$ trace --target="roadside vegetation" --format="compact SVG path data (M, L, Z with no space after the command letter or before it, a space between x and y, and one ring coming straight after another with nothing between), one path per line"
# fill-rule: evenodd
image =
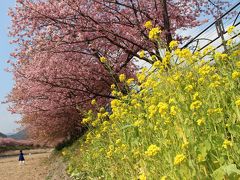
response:
M124 74L120 75L119 79L128 91L127 96L117 91L115 86L112 86L112 94L119 97L111 101L111 112L106 111L105 107L98 107L96 101L92 100L92 105L99 110L98 114L90 110L82 122L89 130L84 137L80 138L72 147L63 149L62 153L68 163L68 173L76 179L89 179L93 178L106 179L139 179L143 180L148 179L235 179L240 178L240 160L239 156L240 142L240 85L240 50L236 49L225 53L215 52L213 47L208 47L202 52L191 53L190 49L178 49L178 41L171 41L170 46L171 52L167 52L161 62L156 56L150 56L148 52L142 51L140 57L155 59L155 64L149 69L143 68L137 75L137 82L133 79L127 79ZM159 39L160 32L157 27L153 28L149 26L149 37L160 44ZM229 48L234 46L234 42L228 41ZM229 27L229 34L233 33L234 27Z

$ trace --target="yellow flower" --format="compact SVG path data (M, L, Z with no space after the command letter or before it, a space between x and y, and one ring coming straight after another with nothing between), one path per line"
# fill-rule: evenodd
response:
M228 59L228 55L224 53L216 52L214 56L214 59L219 60L227 60Z
M145 79L145 75L142 73L138 73L137 76L139 82L142 83Z
M127 84L129 85L135 80L133 78L129 78L127 81Z
M92 105L96 105L96 100L94 98L91 102Z
M197 120L197 124L200 126L205 124L205 119L203 118L201 118Z
M148 108L149 113L150 115L148 116L152 117L156 114L157 110L157 107L154 105L150 105Z
M111 89L115 89L116 88L115 84L112 84L111 87Z
M120 82L124 82L126 78L125 74L120 74L119 79Z
M210 108L207 110L207 114L210 115L216 113L220 113L224 110L221 108Z
M209 87L212 88L216 88L220 86L222 84L218 81L217 81L210 83Z
M170 49L174 49L174 48L178 47L179 44L178 41L172 40L174 41L171 41L169 45Z
M227 29L227 33L230 34L234 31L235 27L236 26L229 26Z
M175 156L174 161L174 165L178 165L187 158L186 157L184 154L183 154L179 154Z
M187 85L184 89L184 90L189 92L193 90L193 86L191 85Z
M174 98L170 98L169 100L169 104L174 103L176 103L176 100Z
M116 142L117 146L118 145L121 143L121 139L117 139Z
M190 59L192 55L192 54L190 50L191 49L185 48L184 49L180 50L182 49L177 49L175 52L176 55L180 58Z
M198 72L199 72L200 75L204 76L208 74L215 69L215 68L208 65L203 65L205 66L200 67Z
M165 115L167 112L168 108L168 104L163 102L160 102L158 105L159 109L159 113L162 115Z
M64 151L62 151L62 155L65 156L66 154L66 152Z
M166 180L167 178L167 176L162 176L160 180Z
M86 123L90 122L90 118L83 118L81 123L84 124L88 124Z
M193 75L193 74L194 73L190 72L185 76L189 79L192 79Z
M236 71L235 70L232 74L232 78L235 80L239 78L240 76L240 72Z
M230 141L226 139L225 139L222 146L223 148L227 149L228 147L232 147L233 145L234 144Z
M205 157L201 154L198 154L198 158L197 156L198 162L202 162L205 161Z
M144 25L147 29L151 29L152 27L152 23L149 19L149 21L147 21Z
M204 82L204 78L202 77L198 79L198 83L201 84Z
M136 127L139 127L144 124L144 121L142 120L139 120L135 121L133 125Z
M188 141L187 141L183 143L181 147L183 148L181 149L186 149L188 147L189 143Z
M98 133L96 136L96 137L98 140L101 136L102 135Z
M111 158L112 154L112 151L111 150L107 152L107 157L110 158Z
M153 40L158 38L160 33L161 33L161 29L160 31L159 27L155 27L157 28L152 28L149 33L149 39Z
M239 99L235 101L236 106L240 106L240 99Z
M103 63L104 63L108 60L104 57L100 57L100 61Z
M198 96L199 98L199 93L197 92L193 95L193 99L194 101L197 100Z
M202 102L198 100L191 103L193 104L190 105L190 109L193 110L199 109L202 105Z
M232 46L233 44L233 40L231 39L229 39L226 44L228 46Z
M206 55L210 53L214 50L214 47L212 46L207 46L203 51L203 55Z
M139 57L142 58L146 57L145 56L145 51L143 50L142 49L139 53Z
M143 173L139 176L139 180L146 180L147 179L145 174Z
M237 63L236 61L236 65L239 69L240 67L240 61L238 61Z
M148 157L155 156L160 150L161 149L157 146L152 144L152 145L149 146L147 150L146 152L145 150L145 155L150 156Z
M170 110L170 114L174 116L177 114L178 108L175 106L171 106Z
M156 68L160 68L162 66L161 61L158 60L154 62L153 67Z

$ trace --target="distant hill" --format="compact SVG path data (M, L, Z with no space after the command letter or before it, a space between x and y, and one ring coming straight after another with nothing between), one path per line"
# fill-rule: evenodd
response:
M6 138L8 136L0 132L0 137L2 138Z
M10 138L12 138L18 140L23 140L27 139L27 133L25 129L22 130L14 134L7 136Z

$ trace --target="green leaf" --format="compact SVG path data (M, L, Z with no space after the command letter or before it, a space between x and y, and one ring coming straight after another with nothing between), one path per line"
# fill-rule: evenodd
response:
M240 174L240 170L238 168L237 170L236 164L231 164L227 165L224 165L214 171L213 174L212 173L214 179L219 180L223 179L225 175L229 176L233 175L237 175L239 176Z

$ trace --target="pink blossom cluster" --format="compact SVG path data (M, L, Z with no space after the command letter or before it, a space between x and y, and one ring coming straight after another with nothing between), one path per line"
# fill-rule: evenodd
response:
M8 146L33 146L33 143L31 141L27 140L18 140L11 138L0 138L0 145L1 147Z

